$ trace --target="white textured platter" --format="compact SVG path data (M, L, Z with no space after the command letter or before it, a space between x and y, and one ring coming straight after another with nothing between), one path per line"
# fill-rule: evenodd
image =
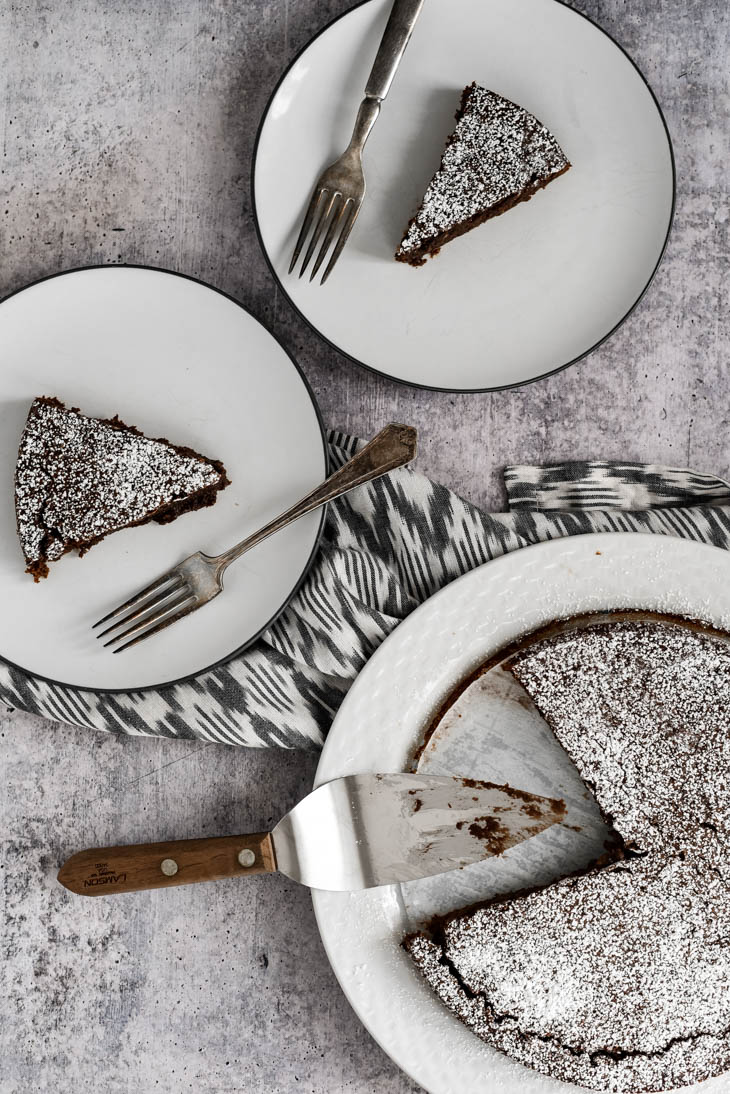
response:
M227 658L251 641L280 612L302 580L317 544L323 513L312 514L253 550L227 572L225 594L163 633L117 656L100 646L90 624L197 548L215 553L232 545L284 509L326 476L327 454L317 407L300 370L275 338L241 306L225 295L187 277L139 267L100 267L66 273L30 286L0 303L0 656L21 668L60 683L89 688L134 690L176 681ZM49 577L37 584L26 574L14 523L14 471L18 445L29 406L37 395L52 395L94 417L119 417L153 437L163 437L225 463L231 482L213 507L184 515L168 526L152 524L115 533L81 559L72 554L51 565Z
M528 547L494 560L449 585L408 617L375 653L349 692L332 727L317 771L316 784L350 773L408 771L426 726L457 684L488 658L522 636L555 619L587 612L615 609L645 609L700 618L722 629L730 629L730 555L718 548L654 534L604 533L568 538ZM312 893L316 915L328 957L349 1001L370 1033L405 1072L432 1094L564 1094L576 1088L526 1069L473 1036L439 1001L418 974L400 945L404 936L430 915L448 908L443 878L435 891L419 882L350 894ZM509 858L516 873L540 860L540 841L549 838L553 828L494 861L496 879ZM493 726L476 776L484 778L500 771L503 749ZM424 770L450 770L448 750L426 749ZM465 879L469 871L485 869L486 862L454 876L453 909L466 902ZM729 1094L730 1076L720 1076L692 1089ZM535 772L525 769L522 781L535 779ZM560 785L560 772L545 772ZM516 784L521 772L508 772ZM522 788L541 790L532 782Z
M648 286L665 248L673 211L674 173L671 143L659 106L640 72L619 46L589 19L556 0L428 0L364 154L368 192L357 225L326 287L286 273L309 194L322 169L345 148L392 0L367 0L335 21L311 42L282 77L263 119L256 148L253 177L254 210L262 246L277 279L297 310L321 336L359 363L407 384L457 391L494 389L528 382L562 368L590 352L624 320ZM394 261L392 257L438 163L463 89L474 80L533 112L555 135L573 167L530 201L445 246L441 254L418 270Z

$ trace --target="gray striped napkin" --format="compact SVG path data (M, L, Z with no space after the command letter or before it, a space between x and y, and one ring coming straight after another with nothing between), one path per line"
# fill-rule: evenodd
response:
M487 515L447 489L408 469L401 469L338 500L329 509L321 548L305 584L285 612L253 647L233 661L185 683L155 691L101 694L46 683L0 662L0 697L5 703L80 726L119 733L187 738L254 747L319 748L344 694L373 651L409 612L452 579L499 555L542 540L597 531L646 531L689 538L726 548L730 547L730 484L716 477L654 465L626 463L569 462L547 467L523 466L509 468L505 475L509 512ZM359 446L358 438L331 432L329 439L333 468L345 463Z

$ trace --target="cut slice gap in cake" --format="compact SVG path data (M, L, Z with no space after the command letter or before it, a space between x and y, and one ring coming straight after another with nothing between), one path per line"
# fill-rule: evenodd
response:
M513 893L439 917L404 941L409 954L439 997L473 1032L518 1061L561 1080L597 1090L635 1092L673 1089L730 1070L730 907L726 852L730 836L730 810L725 789L730 775L730 652L726 634L704 633L696 623L667 618L594 624L538 641L507 661L508 668L526 689L621 838L622 845L588 869L541 888Z

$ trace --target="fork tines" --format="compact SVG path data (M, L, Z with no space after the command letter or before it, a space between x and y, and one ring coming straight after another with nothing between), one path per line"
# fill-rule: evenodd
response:
M320 250L310 274L310 282L316 276L330 248L334 241L334 247L320 283L325 284L344 247L357 217L360 205L351 198L345 199L342 193L318 186L312 195L296 245L289 269L289 274L293 271L311 228L312 235L299 272L300 278L305 272L324 231L324 237Z
M93 625L95 629L110 621L110 625L96 635L99 639L118 631L103 643L105 647L123 642L111 652L118 653L143 640L187 614L196 605L196 597L181 574L173 572L162 576Z

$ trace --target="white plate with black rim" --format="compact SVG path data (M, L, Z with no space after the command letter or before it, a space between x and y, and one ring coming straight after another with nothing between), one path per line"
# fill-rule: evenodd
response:
M259 546L228 570L224 594L171 628L117 656L101 646L90 627L96 620L197 548L213 554L232 545L283 510L327 476L327 452L318 409L304 376L284 348L250 313L230 297L193 279L155 269L111 266L72 271L31 285L4 300L0 306L0 657L30 673L62 684L95 690L137 690L178 681L234 656L272 623L300 585L316 549L325 513L313 513ZM115 415L152 437L163 437L225 463L231 483L212 507L184 515L168 525L151 524L114 533L83 556L69 555L50 565L50 575L36 585L26 572L15 529L14 472L18 445L30 403L38 395L51 395L91 416L106 418Z
M349 691L333 723L317 770L315 786L348 773L411 771L425 733L456 687L501 650L551 622L584 613L617 610L641 610L700 619L723 631L730 630L730 556L719 548L667 536L635 533L601 533L566 538L523 548L480 567L447 586L410 615L376 651ZM500 891L546 883L538 877L558 828L550 830L495 859L434 879L352 893L312 892L316 918L329 960L351 1005L376 1041L403 1070L431 1094L567 1094L577 1088L528 1069L475 1037L441 1002L418 973L401 945L403 938L430 918L489 896ZM449 763L455 740L439 727L418 762L419 770L508 781L538 793L557 790L571 804L563 779L580 781L563 751L553 746L551 763L535 759L530 772L504 770L505 755L511 753L511 728L497 721L486 734L472 770L457 770ZM728 1094L728 1075L701 1084L702 1091ZM498 884L509 858L513 884Z
M327 285L286 273L306 205L318 174L346 145L392 0L367 0L326 27L291 64L274 91L262 121L254 153L253 200L259 238L273 272L294 307L323 338L359 364L407 384L451 391L491 390L523 384L572 364L603 342L631 312L650 283L664 252L673 214L675 181L671 142L659 105L641 73L619 45L586 17L556 0L469 0L426 3L365 152L366 196L357 224ZM572 164L571 170L529 201L449 244L420 270L394 261L393 255L438 163L464 87L474 80L533 112L554 134Z

